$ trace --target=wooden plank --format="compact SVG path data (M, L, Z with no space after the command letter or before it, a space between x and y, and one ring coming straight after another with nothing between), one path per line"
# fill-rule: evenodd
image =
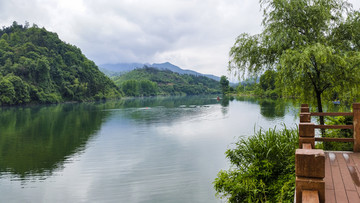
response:
M329 157L331 166L334 165L338 165L336 158L336 157L335 153L331 152L328 153Z
M308 143L303 143L302 145L302 149L312 149L312 145Z
M333 179L335 194L336 203L337 202L348 202L347 199L347 197L343 181L341 175L340 168L338 164L335 164L336 161L337 163L337 160L335 159L334 164L331 165L331 168Z
M360 153L349 153L350 157L354 162L355 166L360 167Z
M317 112L313 112L309 114L311 114L311 116L353 116L353 113L351 112L323 112L321 113Z
M327 129L353 129L353 125L314 125L314 128Z
M336 153L336 158L338 162L339 166L345 189L345 190L349 191L356 191L356 186L355 188L354 182L348 169L348 167L345 159L342 153Z
M337 138L321 137L315 137L315 141L331 142L354 142L354 139L352 138Z
M348 166L349 165L354 166L355 164L355 163L351 157L351 155L354 153L350 152L346 152L342 153L342 154Z
M360 154L358 153L351 153L349 154L351 159L353 160L354 164L353 166L358 170L359 173L360 171Z
M307 203L319 203L319 196L318 191L310 190L303 190L302 193L302 202Z
M350 158L353 162L355 164L351 165L356 169L357 174L360 174L360 156L359 158L360 154L358 153L349 153ZM356 186L356 189L359 196L360 196L360 187L358 186Z
M333 181L332 177L331 170L330 162L328 153L326 153L325 160L325 179L324 177L325 185L325 189L328 190L334 190ZM325 199L328 200L328 198Z
M327 189L325 192L325 199L326 203L336 203L335 193L334 190Z
M349 203L353 203L360 202L360 199L358 193L355 191L346 191L348 199L348 201Z

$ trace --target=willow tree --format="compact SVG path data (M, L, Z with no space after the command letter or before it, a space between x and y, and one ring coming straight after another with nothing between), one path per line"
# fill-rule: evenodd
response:
M257 75L268 69L275 69L278 73L277 83L282 89L284 95L295 95L303 101L316 104L319 112L323 112L322 105L322 100L330 100L336 97L344 101L350 101L359 97L360 71L360 28L360 13L352 9L352 5L345 0L259 0L263 11L262 33L256 35L240 34L230 52L229 70L241 76L246 74Z

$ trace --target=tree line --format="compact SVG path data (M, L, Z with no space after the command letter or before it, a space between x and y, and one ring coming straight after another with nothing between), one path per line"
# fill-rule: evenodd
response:
M111 77L114 81L124 93L127 96L143 96L166 95L188 95L211 94L216 94L221 92L220 87L218 82L205 76L183 75L173 72L169 70L161 70L154 68L148 67L136 69L120 76Z

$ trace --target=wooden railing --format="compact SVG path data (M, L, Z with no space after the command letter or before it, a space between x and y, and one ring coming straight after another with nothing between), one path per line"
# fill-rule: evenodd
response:
M330 141L335 142L354 142L354 146L353 148L354 152L360 152L360 103L353 103L353 112L341 113L325 113L321 112L317 113L313 113L309 111L309 107L306 103L301 105L300 121L299 126L299 149L296 150L295 162L296 180L296 203L307 202L325 202L325 184L324 180L325 174L325 155L323 150L319 149L315 149L315 141L321 141L326 142ZM353 125L316 125L310 121L312 116L353 116ZM353 138L337 138L315 137L315 129L353 129Z
M299 128L299 148L302 148L302 144L305 143L311 144L313 149L316 141L321 141L326 142L330 141L335 142L354 142L354 146L353 151L356 152L360 152L360 103L353 103L353 112L339 113L328 113L320 112L322 113L313 112L309 113L309 107L306 103L301 105L300 121ZM311 123L311 116L353 116L353 125L317 125ZM315 129L353 129L353 138L337 138L319 137L315 137Z

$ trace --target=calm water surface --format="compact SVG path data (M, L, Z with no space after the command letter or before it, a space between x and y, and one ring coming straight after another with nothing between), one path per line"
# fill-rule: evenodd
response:
M212 183L219 170L230 167L223 153L236 141L238 136L249 136L254 133L254 129L275 127L281 128L281 122L290 127L296 127L298 110L285 102L250 98L238 98L231 101L223 100L218 102L214 96L202 96L200 97L173 97L125 100L102 103L67 104L43 106L7 108L0 109L0 202L202 202L222 202L216 198Z

